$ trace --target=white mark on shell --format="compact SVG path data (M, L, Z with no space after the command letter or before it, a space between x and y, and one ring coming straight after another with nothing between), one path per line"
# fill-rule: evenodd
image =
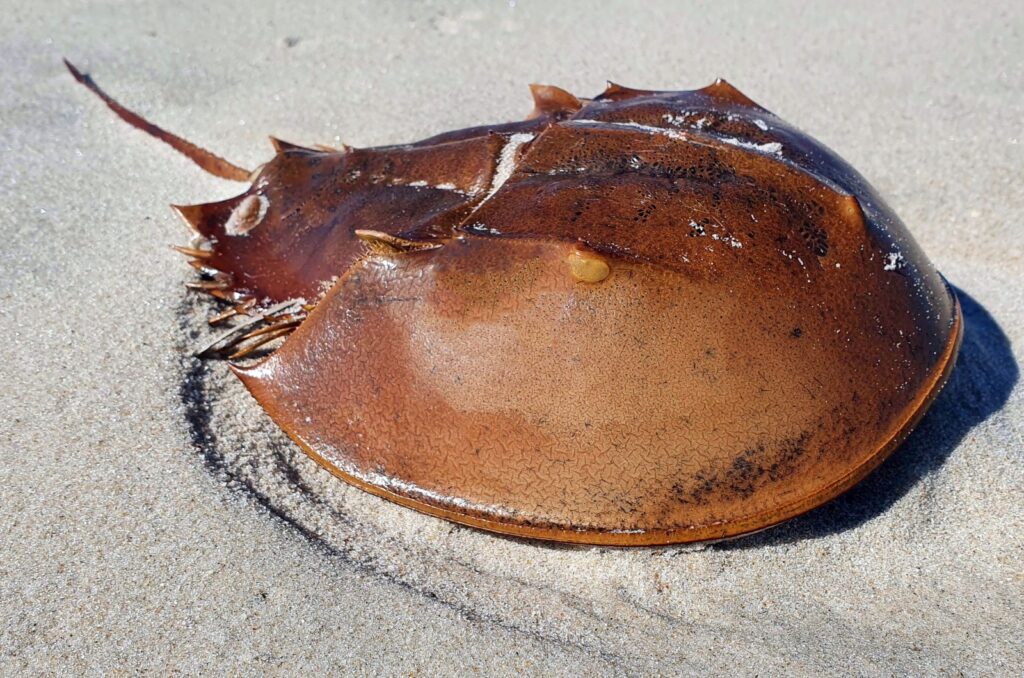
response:
M652 134L662 135L677 140L683 140L687 139L686 135L679 131L642 124L632 121L608 121L584 119L573 119L567 120L564 124L573 126L594 125L599 125L613 128L638 130Z
M897 271L904 267L904 257L899 251L894 251L886 254L883 270L888 271Z
M245 236L262 222L269 208L269 200L263 195L258 194L247 196L233 211L224 225L224 232L230 236Z
M518 133L512 135L502 148L489 192L484 200L490 199L511 176L516 166L516 153L521 146L529 142L534 138L534 134L524 133Z
M733 137L726 137L721 140L726 143L746 149L773 155L779 155L783 148L782 144L778 142L773 142L760 144L746 141Z
M476 222L469 225L466 228L475 232L480 233L489 233L492 235L501 235L501 232L497 229L487 227L486 225L480 222Z

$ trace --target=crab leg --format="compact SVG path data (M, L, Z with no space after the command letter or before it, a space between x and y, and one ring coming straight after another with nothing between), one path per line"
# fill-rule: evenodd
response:
M182 246L172 246L172 249L184 255L200 259L205 259L212 256L212 252L195 248Z
M280 329L297 326L304 320L304 316L286 316L286 319L249 332L238 339L237 343L241 343L268 333L275 332Z
M208 319L208 324L215 325L237 315L247 315L249 310L255 305L255 297L249 299L213 316Z
M185 283L185 286L190 289L205 291L220 290L226 290L230 285L229 281L225 280L211 280L209 281L190 281Z
M207 357L238 344L244 334L256 325L297 305L297 301L286 301L271 307L225 332L217 337L195 353L196 357Z
M278 338L291 333L295 327L295 323L289 323L288 327L280 327L272 332L269 332L263 335L256 341L230 355L228 360L236 360L247 356L260 347Z

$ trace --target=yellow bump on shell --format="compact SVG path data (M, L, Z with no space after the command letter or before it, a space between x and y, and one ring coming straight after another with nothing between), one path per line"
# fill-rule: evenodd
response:
M567 258L572 276L579 282L592 283L598 283L607 278L610 273L610 269L606 261L594 252L574 249Z

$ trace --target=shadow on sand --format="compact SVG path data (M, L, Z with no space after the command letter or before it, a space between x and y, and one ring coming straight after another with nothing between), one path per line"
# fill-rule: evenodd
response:
M961 304L965 322L963 341L957 364L948 382L916 429L892 456L863 481L848 492L829 503L789 522L761 533L714 545L718 549L747 549L826 536L853 528L885 512L920 480L940 467L971 429L984 421L1006 403L1019 377L1019 371L1008 339L997 323L985 309L963 290L955 288Z

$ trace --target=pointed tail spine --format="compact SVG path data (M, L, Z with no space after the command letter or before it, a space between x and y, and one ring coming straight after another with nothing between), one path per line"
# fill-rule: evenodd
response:
M209 151L166 131L123 106L99 88L89 75L84 74L66 59L64 60L65 65L78 82L85 86L105 102L108 107L123 120L129 124L166 143L190 159L208 173L221 178L243 182L248 180L251 175L250 171L233 164Z

